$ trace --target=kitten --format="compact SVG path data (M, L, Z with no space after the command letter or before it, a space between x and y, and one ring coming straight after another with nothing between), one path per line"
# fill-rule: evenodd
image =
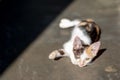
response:
M88 65L97 54L101 43L100 44L100 40L99 42L101 31L99 27L92 19L80 20L75 20L71 21L68 19L62 19L59 25L61 29L62 28L65 28L74 27L73 31L72 32L71 37L69 41L63 44L63 49L59 49L54 51L50 53L49 58L49 59L53 59L55 60L60 58L66 56L70 58L72 63L79 66L80 67L82 67Z

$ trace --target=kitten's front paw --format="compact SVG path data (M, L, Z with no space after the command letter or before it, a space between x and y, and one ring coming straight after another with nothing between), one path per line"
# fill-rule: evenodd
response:
M58 51L56 50L52 52L51 52L49 56L49 59L55 59L57 55Z

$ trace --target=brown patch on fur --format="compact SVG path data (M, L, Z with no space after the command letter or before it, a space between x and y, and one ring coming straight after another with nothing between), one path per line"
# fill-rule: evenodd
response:
M95 41L98 41L100 39L101 31L98 25L96 23L95 28L96 26L97 37Z
M87 22L94 22L94 20L89 18L90 19L86 19Z
M82 25L83 23L85 24L80 26L84 28L85 28L88 33L90 36L92 40L92 43L98 41L100 38L101 32L100 27L93 21L95 20L89 19L85 19L87 20L82 20L81 23Z
M87 47L86 50L86 54L91 57L93 56L91 52L92 48L91 46L89 47Z
M61 49L59 49L58 52L62 55L64 55L65 54L63 50Z
M87 32L91 32L91 24L88 24L86 27Z
M87 25L87 22L82 22L81 21L80 26L84 26Z

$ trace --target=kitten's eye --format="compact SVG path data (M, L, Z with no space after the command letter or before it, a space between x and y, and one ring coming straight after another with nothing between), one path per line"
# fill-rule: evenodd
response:
M86 60L89 60L91 58L86 58Z

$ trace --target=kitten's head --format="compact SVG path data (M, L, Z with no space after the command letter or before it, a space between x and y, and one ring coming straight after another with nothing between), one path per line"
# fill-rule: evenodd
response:
M99 41L97 42L96 42L92 44L84 50L83 54L81 54L78 64L80 67L84 67L85 66L89 64L87 63L90 63L97 54L99 50L101 42L100 44L100 41Z

